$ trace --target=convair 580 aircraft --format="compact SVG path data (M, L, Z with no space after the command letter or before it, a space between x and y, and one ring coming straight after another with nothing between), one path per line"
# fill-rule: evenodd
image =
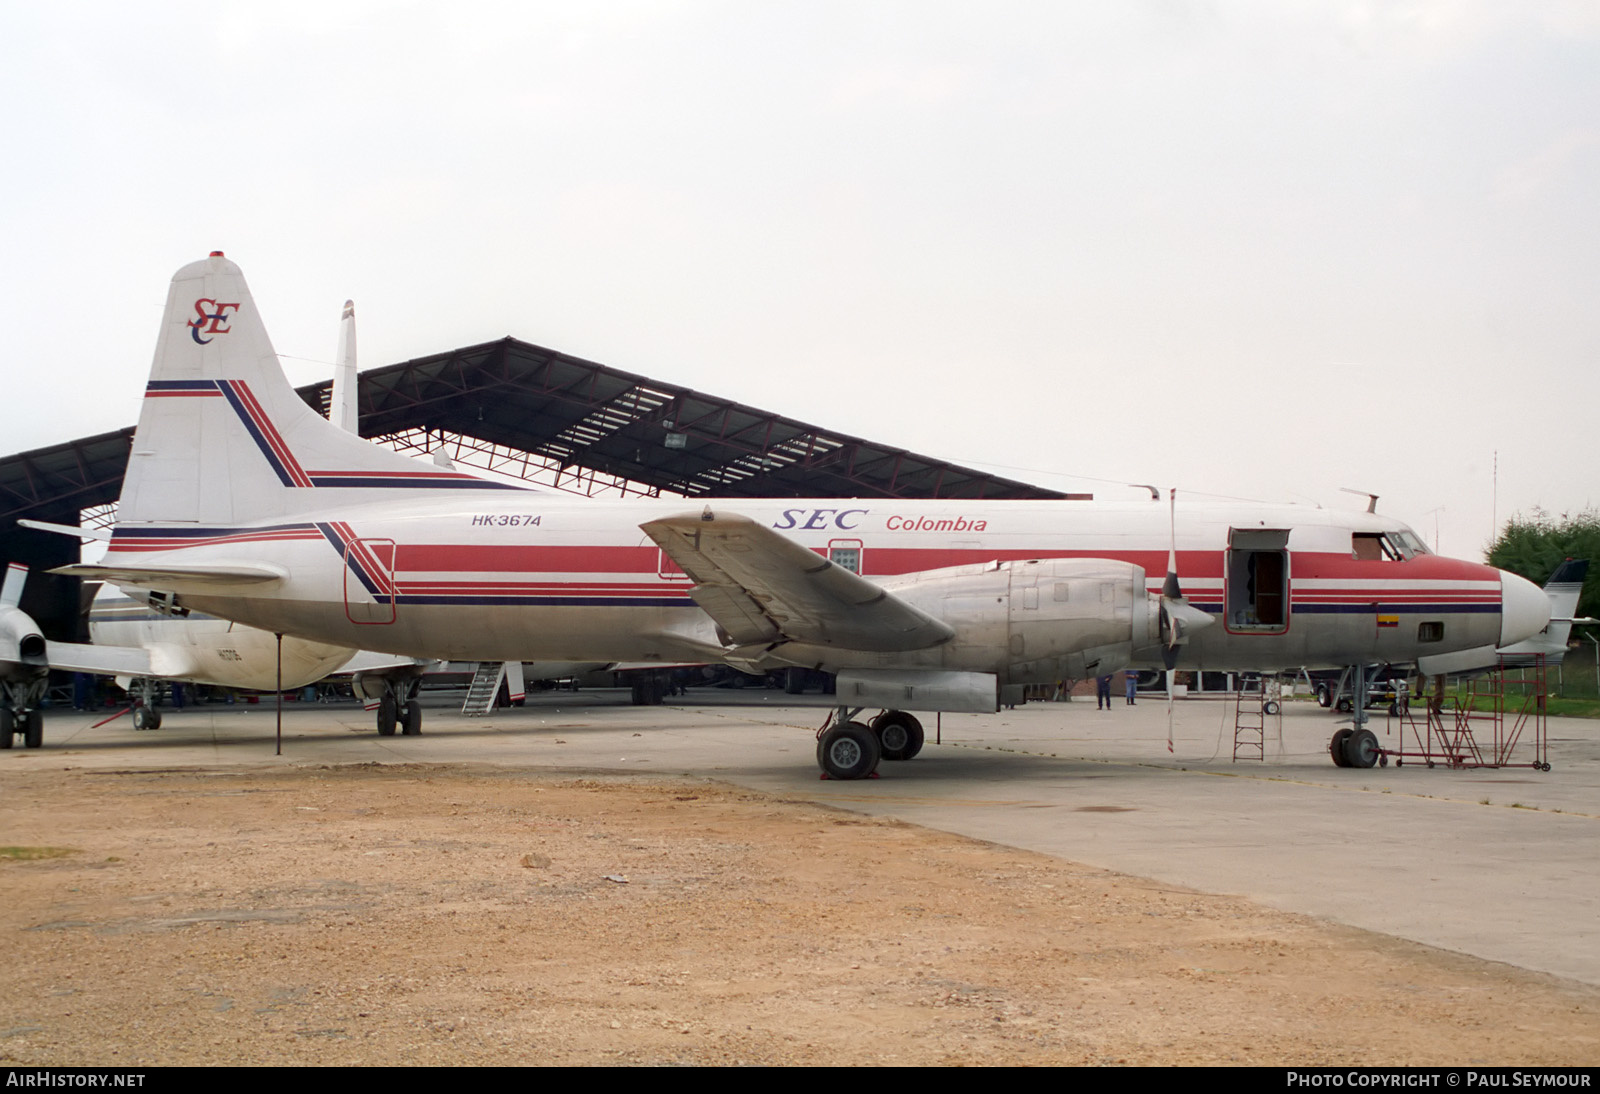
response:
M102 564L58 571L176 595L185 607L333 645L455 660L723 661L754 671L798 665L837 673L840 710L818 744L819 764L833 777L858 778L921 747L921 728L907 711L995 711L1006 687L1107 673L1130 665L1255 670L1410 661L1421 655L1504 645L1535 635L1548 621L1548 600L1534 584L1488 566L1431 555L1404 524L1373 514L1281 507L1072 501L731 500L702 504L679 499L571 500L419 464L343 431L305 406L283 375L239 268L219 252L175 274L108 552ZM865 707L885 708L870 728L852 719Z

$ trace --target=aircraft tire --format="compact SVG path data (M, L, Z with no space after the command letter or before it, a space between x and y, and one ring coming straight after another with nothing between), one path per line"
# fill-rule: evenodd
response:
M377 712L377 731L380 736L388 737L394 735L398 721L398 704L392 695L385 695L380 701Z
M1316 689L1316 698L1319 706L1325 709L1332 705L1332 696L1331 691L1326 684L1319 684Z
M1263 713L1269 716L1276 716L1279 712L1279 704L1275 701L1269 700L1263 704Z
M15 714L10 708L0 708L0 749L10 749L14 746L15 722Z
M913 716L905 712L891 710L883 713L872 721L871 728L879 742L881 759L893 761L906 761L915 757L923 747L925 736L921 723Z
M1337 730L1332 736L1329 749L1332 760L1338 767L1346 767L1350 766L1345 750L1346 743L1354 731L1348 727Z
M43 720L41 711L34 709L26 712L23 717L25 729L24 738L26 748L33 749L42 748L43 736Z
M154 712L150 707L140 705L134 709L132 719L135 730L142 731L155 729Z
M1375 766L1382 753L1376 737L1369 729L1354 730L1344 743L1345 766L1356 768L1370 768Z
M877 737L868 727L855 721L830 728L820 739L818 746L818 762L824 773L831 778L841 780L853 780L868 777L876 769L881 755Z
M788 666L785 670L784 679L784 689L787 694L796 695L803 693L806 677L806 669Z
M405 704L400 717L401 730L404 736L417 736L422 734L422 709L419 702L414 699Z

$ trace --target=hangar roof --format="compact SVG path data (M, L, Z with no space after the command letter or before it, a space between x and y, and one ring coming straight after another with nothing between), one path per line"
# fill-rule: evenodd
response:
M81 509L117 500L135 429L131 427L0 458L0 517L9 522L21 516L50 522L77 525Z
M358 385L361 432L405 450L444 450L460 462L587 494L676 494L693 497L1060 498L1070 496L814 425L509 338L362 372ZM129 428L0 458L0 515L7 523L19 517L76 525L79 511L117 499L134 430ZM298 389L307 403L322 411L331 396L331 380Z
M463 447L484 455L491 446L532 456L516 472L582 492L665 493L696 497L1062 498L1067 495L855 437L675 385L600 365L511 338L507 338L361 373L359 411L362 434L425 448L429 442L412 430L468 439ZM331 380L300 390L314 408L324 409L332 388Z

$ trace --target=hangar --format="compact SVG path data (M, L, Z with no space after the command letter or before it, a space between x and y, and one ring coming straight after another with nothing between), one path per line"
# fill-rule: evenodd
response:
M361 434L402 452L442 455L455 463L586 496L1058 499L1090 497L1053 491L897 448L508 338L361 372L358 399ZM42 572L78 560L77 547L68 537L18 528L19 517L66 525L109 522L128 460L135 428L129 427L0 459L0 545L5 560L26 563L33 571L22 606L53 639L82 640L78 581ZM332 379L297 389L307 404L325 413L331 399Z

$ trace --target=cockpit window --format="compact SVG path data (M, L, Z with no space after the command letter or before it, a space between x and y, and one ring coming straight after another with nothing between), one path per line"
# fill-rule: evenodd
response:
M1388 535L1380 533L1363 533L1357 532L1352 535L1352 558L1358 561L1379 561L1383 560L1396 561L1408 556L1404 555L1396 544L1391 541Z
M1407 558L1430 553L1419 537L1409 530L1401 530L1390 534L1390 537L1396 541Z
M1430 553L1418 537L1407 529L1383 533L1352 533L1352 557L1359 561L1399 561Z

